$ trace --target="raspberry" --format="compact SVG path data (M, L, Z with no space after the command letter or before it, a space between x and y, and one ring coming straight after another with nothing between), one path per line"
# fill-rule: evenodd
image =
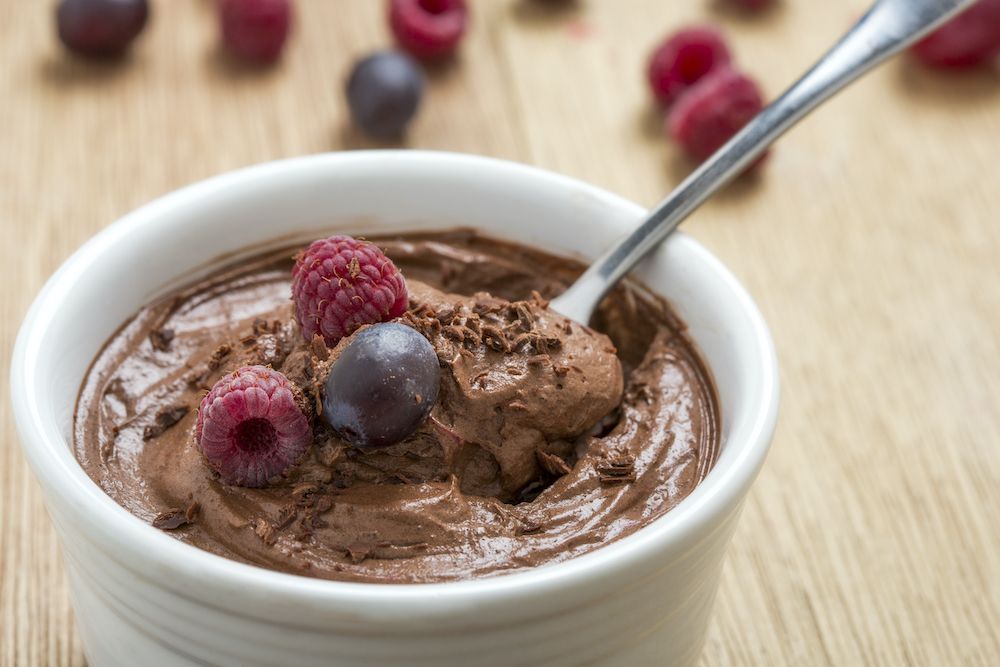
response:
M989 63L1000 54L1000 0L980 0L914 45L911 50L914 55L928 65L940 67L973 67Z
M330 347L335 346L338 341L364 325L388 320L402 315L408 306L408 294L404 278L392 262L375 245L347 236L335 236L315 241L298 257L292 272L292 294L295 316L308 343L318 332Z
M111 56L119 54L141 33L148 19L148 4L146 0L63 0L58 6L56 15L58 32L61 40L72 51L88 56Z
M678 101L666 119L669 133L679 142L690 157L700 162L710 156L736 133L764 107L758 86L750 79L733 69L728 67L713 72L687 91Z
M647 70L648 82L658 102L665 107L672 105L685 90L711 71L729 64L731 59L729 51L720 33L711 27L693 27L676 32L654 51L650 59Z
M246 366L220 379L202 401L195 427L195 437L207 464L228 484L250 487L264 487L301 459L312 442L312 431L309 421L296 400L295 388L284 375L265 366Z
M466 28L468 11L465 0L390 0L389 20L391 28L400 46L416 58L425 60L445 58L453 53Z
M289 0L221 0L219 7L223 43L230 52L244 60L261 63L273 61L279 56L288 35L291 19L291 8Z

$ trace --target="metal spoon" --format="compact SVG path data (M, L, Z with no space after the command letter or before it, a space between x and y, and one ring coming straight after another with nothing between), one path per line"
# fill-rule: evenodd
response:
M670 234L682 220L748 165L789 128L820 104L860 76L900 51L976 0L879 0L859 22L808 72L779 98L763 110L654 208L636 228L590 266L569 289L549 303L552 309L580 323L588 323L594 310L608 292L641 259Z

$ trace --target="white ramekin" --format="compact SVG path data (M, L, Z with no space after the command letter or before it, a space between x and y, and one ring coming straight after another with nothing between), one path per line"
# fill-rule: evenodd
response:
M776 423L779 378L773 344L755 303L722 264L691 238L677 232L636 272L641 282L667 297L686 323L711 367L722 401L722 451L716 466L696 490L667 515L637 533L568 562L484 580L428 585L376 585L318 581L236 563L181 543L128 513L102 492L77 463L69 447L75 399L88 365L113 332L142 305L227 260L273 246L343 231L360 235L463 226L581 258L594 258L644 214L641 207L592 186L535 168L473 156L413 151L365 151L319 155L264 164L206 180L156 200L107 227L69 258L44 286L27 315L16 342L11 378L14 413L24 452L41 487L64 552L76 616L90 665L304 665L442 667L537 665L689 665L695 663L703 643L725 553L745 497L764 460Z

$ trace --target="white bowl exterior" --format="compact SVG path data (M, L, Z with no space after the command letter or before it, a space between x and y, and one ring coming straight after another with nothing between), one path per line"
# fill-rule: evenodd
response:
M756 306L730 273L700 245L681 233L674 234L636 271L641 282L667 297L687 325L714 373L722 407L723 452L707 479L673 511L636 534L566 563L484 580L428 585L376 585L318 581L231 562L181 543L137 519L104 494L77 465L69 444L75 398L90 362L117 327L144 304L231 257L339 231L363 235L461 226L591 260L643 215L641 207L589 185L537 169L486 158L415 151L376 151L328 154L265 164L207 180L157 200L107 227L70 258L45 285L25 319L16 344L12 368L13 408L24 451L41 486L65 555L75 610L90 665L132 665L139 656L149 665L293 665L396 666L694 664L703 643L724 554L746 494L763 461L777 420L778 378L773 344Z

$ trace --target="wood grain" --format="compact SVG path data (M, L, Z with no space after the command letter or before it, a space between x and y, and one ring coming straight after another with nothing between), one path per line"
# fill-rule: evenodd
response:
M736 182L695 214L683 227L720 257L748 287L773 330L783 378L782 414L770 458L748 501L729 555L702 664L706 667L745 665L1000 665L1000 194L1000 73L995 69L959 74L931 72L902 57L879 69L815 113L780 142L760 174ZM296 32L281 63L265 70L242 67L220 54L210 0L152 0L153 21L126 60L90 63L67 56L54 38L52 2L0 1L0 220L3 224L1 361L6 377L17 327L42 283L71 252L110 221L168 191L229 169L286 156L379 146L351 131L341 90L353 59L390 42L381 1L299 0ZM659 37L688 22L713 21L729 36L738 62L772 97L788 85L865 10L866 0L785 0L759 16L740 14L710 0L474 0L474 22L458 59L432 70L425 105L403 146L477 153L530 163L591 182L650 206L691 169L663 133L642 82L645 58ZM6 381L0 391L0 667L84 665L58 549L37 488L17 445Z

